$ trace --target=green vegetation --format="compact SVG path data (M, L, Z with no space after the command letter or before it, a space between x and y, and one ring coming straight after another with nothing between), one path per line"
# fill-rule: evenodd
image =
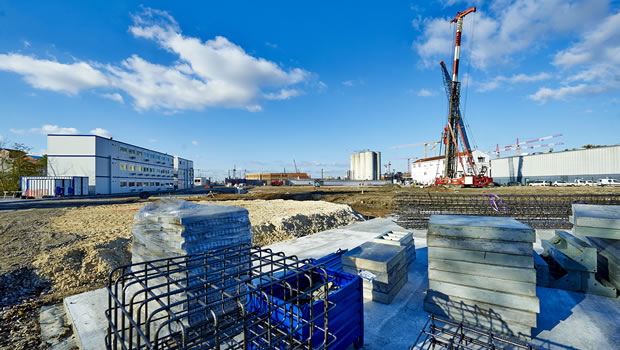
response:
M0 191L19 191L20 177L25 176L40 176L45 175L47 166L47 155L44 155L40 160L29 157L28 154L30 148L24 144L14 143L10 148L5 146L5 142L0 142Z

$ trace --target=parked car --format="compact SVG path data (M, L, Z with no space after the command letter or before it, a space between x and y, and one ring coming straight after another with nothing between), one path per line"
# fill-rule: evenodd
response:
M586 180L585 182L585 186L595 186L596 184L591 180Z
M537 180L539 181L534 181L529 183L529 186L549 186L552 184L548 181L544 180Z
M586 181L582 179L575 179L573 183L571 183L571 186L586 186Z
M519 182L514 181L506 183L506 186L521 186L521 183Z
M606 178L604 179L599 179L597 183L598 186L620 186L620 181L619 181L615 179Z
M552 186L559 187L565 187L570 186L568 182L560 180L553 182Z

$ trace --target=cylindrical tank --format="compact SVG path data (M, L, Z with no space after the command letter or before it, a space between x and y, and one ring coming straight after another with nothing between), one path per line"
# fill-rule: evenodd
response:
M364 169L364 180L373 180L373 176L375 172L374 169L374 152L365 152L364 151L363 156L365 160Z
M376 164L375 172L375 176L374 180L380 180L381 178L381 152L375 152Z

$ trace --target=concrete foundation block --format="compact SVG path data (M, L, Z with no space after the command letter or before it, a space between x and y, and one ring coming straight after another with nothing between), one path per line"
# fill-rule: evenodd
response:
M461 323L483 330L489 330L496 333L513 337L518 337L526 339L531 338L531 327L517 324L512 324L498 319L486 317L482 315L448 307L444 307L426 302L424 304L424 310L427 312L432 313L440 317L448 318L454 321Z
M494 291L473 287L459 285L451 283L429 280L429 289L431 289L447 295L457 296L463 298L515 309L538 313L540 312L539 299L534 296L529 296L517 295L509 293Z
M597 268L597 249L593 247L588 243L578 237L576 237L565 231L560 230L556 230L553 238L548 241L549 245L556 249L571 260L571 264L576 264L580 267L577 269L582 269L586 271L596 272Z
M551 280L551 276L549 266L545 260L537 253L534 250L533 253L534 261L536 273L536 285L544 287L550 287Z
M529 256L531 257L532 243L526 242L510 242L509 244L505 241L462 238L462 239L446 237L433 234L427 234L427 243L429 250L433 247L448 248L463 250L468 250L506 254Z
M344 272L352 274L357 275L359 274L360 270L364 270L369 272L375 275L374 281L387 284L392 283L399 280L403 270L403 268L406 274L408 265L403 258L400 263L392 268L389 272L378 271L365 269L361 269L348 265L341 265Z
M429 224L428 233L437 235L464 238L524 242L528 242L532 243L536 241L535 230L528 226L512 218L489 216L442 215L432 215L429 220Z
M494 319L513 324L518 324L524 326L533 327L537 327L537 314L532 312L524 311L500 306L477 301L446 295L433 290L429 290L426 295L424 300L428 303L440 306L444 309L449 308L453 310L459 310L463 313L467 312L478 315L485 318Z
M468 274L449 272L431 269L428 269L429 279L445 282L474 287L483 287L488 290L497 291L529 296L536 296L536 283L532 283L522 282L504 279L493 278Z
M613 229L609 228L595 227L579 226L575 225L573 229L576 235L589 237L593 237L607 239L620 240L620 229Z
M400 281L396 282L389 292L385 293L376 290L364 288L363 293L364 299L379 302L385 304L390 304L395 297L406 283L407 283L408 279L408 274L404 274L400 280Z
M451 260L485 264L505 266L530 268L534 267L534 261L530 256L524 255L503 254L491 252L472 250L468 250L448 248L434 247L428 250L428 257L434 259Z
M354 268L387 273L393 270L395 266L399 265L406 261L406 249L400 246L370 242L366 242L361 245L350 250L342 255L342 262L343 266L349 266Z
M593 266L587 266L579 262L572 259L556 248L551 241L542 240L542 246L544 250L543 255L547 257L548 256L550 257L565 270L570 271L596 272L597 266L596 262Z
M470 275L480 276L484 277L515 281L526 282L534 284L536 283L536 270L533 268L526 268L510 267L475 263L455 261L451 260L428 259L429 274L431 269ZM532 256L529 258L533 260Z
M407 266L403 266L396 274L390 283L385 283L375 280L371 281L365 280L367 279L362 279L363 283L363 288L375 291L382 293L389 293L403 278L407 279L408 273Z
M573 214L572 219L574 224L578 226L595 227L620 230L620 206L616 205L602 205L580 204L573 204L572 207Z
M383 244L387 244L404 247L406 250L406 258L408 264L415 260L415 245L412 232L396 231L388 231L374 238L372 242Z

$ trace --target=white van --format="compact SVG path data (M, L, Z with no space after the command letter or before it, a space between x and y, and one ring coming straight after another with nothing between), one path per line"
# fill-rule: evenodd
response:
M606 178L604 179L599 179L597 183L598 186L620 186L620 181L619 181L615 179Z

